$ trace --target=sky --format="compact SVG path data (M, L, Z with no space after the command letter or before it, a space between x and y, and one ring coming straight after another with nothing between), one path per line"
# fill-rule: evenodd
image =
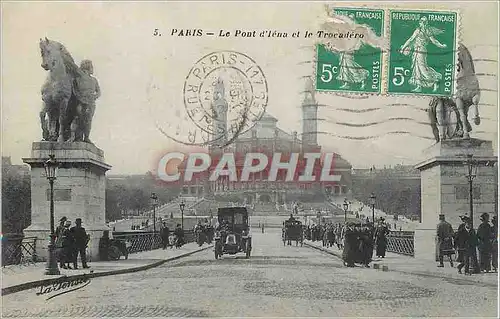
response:
M13 163L20 165L22 157L30 157L31 143L42 139L38 114L42 106L40 89L48 73L41 68L39 39L45 37L63 43L78 63L83 59L93 60L95 76L100 84L102 95L98 101L91 136L95 144L104 151L106 162L113 166L109 174L139 174L155 169L159 156L180 147L157 130L156 123L163 127L175 120L175 109L183 110L183 89L185 79L193 65L203 56L214 51L233 50L249 55L261 68L269 85L267 111L279 120L278 126L288 132L301 131L301 103L305 82L303 77L314 74L314 46L316 39L292 38L179 37L170 35L173 29L201 29L217 33L221 30L274 30L282 32L316 31L325 18L323 3L179 3L58 3L54 2L8 3L2 2L2 98L1 102L2 118L2 156L11 156ZM424 159L423 151L434 142L417 136L433 136L428 126L409 121L386 121L390 117L409 117L419 121L428 121L426 113L417 109L427 107L429 99L425 97L372 96L362 99L355 96L340 96L329 93L316 93L319 105L319 131L332 133L318 135L319 143L327 149L339 153L356 167L366 167L402 164L413 165ZM473 125L472 137L492 140L497 151L498 101L498 8L496 3L442 1L438 3L340 3L342 7L350 6L394 9L398 8L456 10L460 12L460 39L469 49L474 59L490 60L476 62L476 72L491 74L478 77L482 90L480 111L483 121L479 127ZM342 126L338 122L357 123L383 122L366 127ZM382 108L375 112L344 112L338 108L359 109ZM409 130L413 135L384 135L384 131ZM352 138L378 135L383 137L359 140ZM152 36L156 28L163 36ZM416 107L394 106L403 103Z

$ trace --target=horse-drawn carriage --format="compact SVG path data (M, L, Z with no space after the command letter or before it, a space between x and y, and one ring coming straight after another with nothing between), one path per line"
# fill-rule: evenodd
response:
M296 247L300 243L301 247L303 245L304 235L304 231L302 223L299 221L294 219L290 219L283 222L282 236L283 244L286 245L291 245L291 241L294 240L296 243Z
M246 257L249 258L251 253L252 243L248 218L248 213L245 207L228 207L226 208L218 208L218 223L219 225L215 233L215 245L214 250L216 260L224 254L234 255L240 252L244 252Z

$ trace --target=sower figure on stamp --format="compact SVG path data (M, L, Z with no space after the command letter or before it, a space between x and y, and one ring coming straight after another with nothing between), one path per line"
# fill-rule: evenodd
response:
M440 221L437 227L437 233L439 253L439 263L438 267L444 267L444 256L449 256L450 266L453 267L453 261L451 255L455 253L453 247L453 240L454 232L451 224L446 221L444 214L440 214L439 219Z
M77 115L71 126L71 141L80 140L90 143L90 133L92 124L92 120L95 112L96 105L96 101L101 95L100 87L96 78L92 76L93 72L93 65L91 60L82 60L80 68L87 76L80 76L75 78L75 94L77 95L79 102L77 109Z
M400 51L403 55L409 55L410 51L413 51L411 64L412 74L408 82L416 88L412 92L421 92L423 88L433 87L433 93L437 91L439 82L442 80L442 75L429 65L427 61L427 45L431 43L440 48L445 48L448 46L440 42L434 37L444 32L443 31L428 25L428 21L426 17L422 17L419 21L419 24L410 38L401 46Z
M74 250L73 259L74 269L77 269L77 262L78 254L80 254L81 259L83 268L91 268L87 265L86 254L86 248L90 237L86 234L85 228L81 227L82 221L81 217L75 220L76 225L69 230L73 236L74 240Z

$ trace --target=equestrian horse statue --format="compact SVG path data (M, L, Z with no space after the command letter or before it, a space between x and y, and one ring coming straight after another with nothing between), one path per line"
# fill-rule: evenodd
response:
M82 94L78 88L78 83L83 80L90 81L90 76L81 70L75 63L71 55L61 43L44 38L46 39L40 39L40 46L42 61L41 67L49 72L46 80L41 90L43 105L40 116L43 140L47 141L68 142L80 141L83 140L82 132L85 131L84 123L81 119L80 111L82 102Z
M437 97L433 97L430 102L428 112L433 132L436 142L444 140L458 138L469 139L472 128L468 118L468 113L471 106L473 111L474 125L480 125L480 118L478 108L480 97L480 89L478 80L475 74L475 70L472 57L468 49L461 43L459 43L458 50L457 77L456 96L453 98Z

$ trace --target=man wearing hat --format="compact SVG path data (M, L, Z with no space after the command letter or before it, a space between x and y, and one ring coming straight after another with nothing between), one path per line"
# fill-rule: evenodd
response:
M492 243L493 233L492 228L489 223L489 214L483 213L480 217L481 223L478 227L477 231L480 269L488 273L491 269L491 263Z
M83 268L91 268L87 265L86 254L86 248L89 240L89 236L87 234L85 230L82 226L82 219L78 217L75 221L75 226L70 229L71 234L72 234L74 239L73 258L74 269L77 269L77 262L78 254L80 254L81 259Z
M453 246L453 238L454 232L451 224L446 221L444 214L440 214L439 219L440 221L437 226L437 233L439 253L439 263L438 267L444 267L444 256L449 256L450 266L453 267L453 261L451 255L455 253Z
M458 254L457 261L460 263L457 267L459 275L460 274L465 266L465 274L470 274L471 259L474 255L473 253L476 247L475 238L475 233L471 226L471 222L469 216L459 216L462 222L459 226L454 236L454 247Z

